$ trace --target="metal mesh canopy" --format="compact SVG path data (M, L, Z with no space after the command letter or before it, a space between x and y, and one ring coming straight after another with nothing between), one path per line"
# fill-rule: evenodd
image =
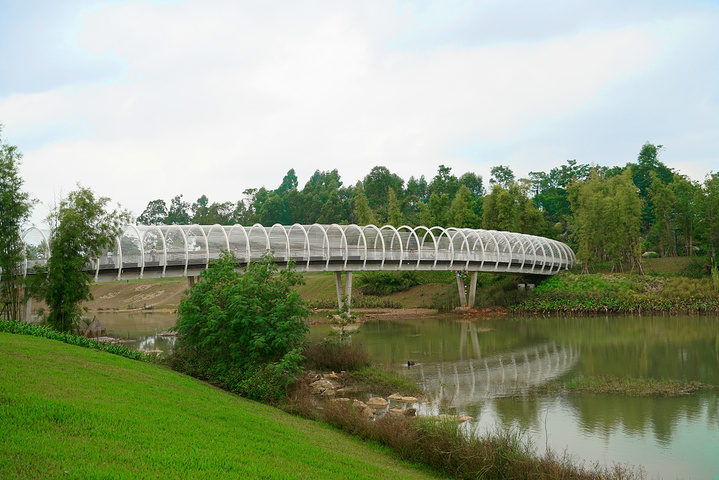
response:
M168 276L197 275L224 251L232 252L241 266L259 258L268 251L272 252L277 263L282 267L293 261L297 270L304 271L429 270L504 272L550 275L574 265L576 258L572 250L562 242L532 235L488 230L433 227L337 225L275 225L267 227L257 224L252 226L190 225L126 226L113 247L90 265L96 277L111 275L118 279ZM22 235L26 245L26 273L30 272L33 265L46 263L49 254L47 232L32 227Z

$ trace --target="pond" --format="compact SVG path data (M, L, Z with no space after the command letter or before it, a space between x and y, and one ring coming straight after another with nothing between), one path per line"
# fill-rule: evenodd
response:
M468 321L456 318L445 318L366 322L352 341L364 344L374 360L418 381L432 398L432 403L419 406L419 413L435 414L448 405L455 405L461 414L474 417L468 428L483 432L503 426L515 427L523 431L540 453L548 446L558 453L566 452L579 459L610 464L617 462L643 466L650 478L719 478L719 390L711 390L685 397L663 398L642 398L590 393L548 394L533 393L534 387L553 380L562 382L586 375L611 375L636 378L674 379L719 385L719 317L677 316L636 316L632 317L609 317L501 319ZM320 337L329 329L316 325L312 335ZM416 363L408 368L407 361Z
M474 320L448 317L366 322L351 341L361 343L369 352L374 361L415 379L424 387L432 401L418 406L420 413L435 414L454 404L460 413L474 418L465 427L480 432L511 426L522 431L540 453L548 446L558 453L566 452L580 461L642 465L650 478L719 478L719 390L708 390L686 397L660 398L581 393L538 394L535 387L554 381L565 382L583 376L603 374L636 378L674 379L719 385L719 317L693 316L608 317L554 318L505 318ZM110 335L135 338L136 348L168 350L173 340L153 336L174 326L175 318L172 314L97 314ZM328 325L311 326L311 338L322 338L330 329Z

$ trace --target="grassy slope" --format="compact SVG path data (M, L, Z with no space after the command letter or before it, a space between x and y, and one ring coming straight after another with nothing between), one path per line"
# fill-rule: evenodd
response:
M85 304L90 311L116 309L128 309L141 308L146 305L158 309L176 309L188 288L187 278L167 278L162 279L99 283L91 286L94 300ZM303 274L306 284L298 287L299 294L308 302L336 302L336 293L333 275L324 273L307 273ZM430 283L413 287L408 291L390 295L389 298L407 308L429 308L434 294L445 294L449 290L454 291L454 286L440 283ZM42 302L33 301L33 310L45 307ZM359 294L355 289L354 294Z
M43 339L0 333L0 478L298 478L437 478L397 459L385 449L344 435L326 426L291 416L275 409L228 394L193 379L157 366Z

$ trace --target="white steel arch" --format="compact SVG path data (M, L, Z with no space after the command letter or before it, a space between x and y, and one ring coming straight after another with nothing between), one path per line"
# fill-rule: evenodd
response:
M550 275L572 267L576 261L575 253L564 243L541 237L510 232L404 225L398 228L393 226L320 224L287 226L276 224L270 227L255 224L251 226L192 225L126 226L115 240L116 256L96 260L89 269L98 281L150 277L179 276L196 276L217 258L220 250L229 250L235 255L239 269L267 251L274 250L275 260L281 268L293 259L299 271L427 270L464 270L470 272L520 273ZM23 232L23 241L29 244L30 236L41 243L45 252L49 243L49 232L34 227ZM123 252L122 237L129 234L138 240L137 249L132 242L128 252ZM47 258L31 259L34 264L47 263ZM32 273L30 263L25 259L26 273ZM163 250L155 253L155 247Z

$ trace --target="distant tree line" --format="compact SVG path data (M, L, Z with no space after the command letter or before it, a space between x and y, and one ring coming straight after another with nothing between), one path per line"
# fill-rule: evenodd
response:
M694 255L698 252L707 252L715 264L719 237L719 173L709 173L703 183L694 181L663 164L659 159L663 146L647 143L642 146L636 161L621 167L609 167L581 164L574 160L547 172L530 172L527 178L517 178L508 166L494 166L486 187L481 176L471 172L456 176L448 166L441 165L432 179L410 177L406 181L383 166L376 166L356 185L343 185L338 171L316 171L301 189L294 169L289 170L276 189L248 188L237 202L211 203L205 194L191 204L178 195L171 199L169 207L163 199L152 200L137 220L139 224L263 224L339 224L418 225L501 230L539 235L569 242L586 267L596 263L609 263L621 270L635 267L641 254L651 250L662 256Z

